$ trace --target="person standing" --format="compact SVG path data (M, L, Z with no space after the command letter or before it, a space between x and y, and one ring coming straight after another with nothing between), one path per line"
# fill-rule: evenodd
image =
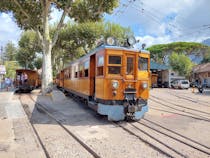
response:
M11 80L9 78L5 78L6 90L8 91L11 84Z
M24 82L26 83L28 80L28 76L25 72L24 74Z
M21 83L23 86L24 82L24 73L22 73L21 76Z

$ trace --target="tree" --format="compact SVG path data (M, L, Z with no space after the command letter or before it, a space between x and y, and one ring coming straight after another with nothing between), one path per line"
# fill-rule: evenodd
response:
M69 63L71 61L84 55L94 48L96 48L95 47L97 43L95 42L103 36L105 38L112 36L116 38L119 42L120 43L124 43L126 37L133 35L133 33L130 28L125 28L119 25L119 24L99 22L83 22L85 23L74 24L68 23L65 29L62 30L59 35L59 39L53 49L53 53L52 56L54 68L57 72L65 66L65 63Z
M182 53L180 54L174 52L170 55L169 60L170 66L171 66L173 70L178 72L179 74L180 75L188 77L190 76L190 72L192 71L193 64L194 65L188 57Z
M164 57L169 55L173 52L178 52L183 53L187 55L194 54L198 54L198 55L203 53L204 52L208 49L208 46L206 46L200 43L190 42L175 42L167 44L162 44L154 45L146 49L149 50L151 54L151 58L155 61L159 63L163 63L163 61Z
M20 65L26 68L34 69L34 62L36 58L36 53L41 51L41 49L36 32L32 31L27 31L23 32L20 39L18 45L19 43L19 49L17 53L16 58Z
M19 69L19 66L17 62L15 61L5 61L6 73L5 77L9 77L14 79L15 77L15 75L16 71L15 71L18 67Z
M203 59L201 63L206 63L210 62L210 47L209 47L205 54Z
M96 21L101 19L104 12L110 13L118 4L118 0L108 0L104 1L100 0L38 0L34 1L30 0L0 0L0 12L12 12L17 23L21 28L25 30L32 29L36 31L38 35L42 45L43 55L42 74L43 78L42 79L42 93L45 94L50 90L52 90L52 82L53 84L52 76L52 72L51 55L52 49L56 43L58 38L58 35L63 26L64 19L68 15L76 21L80 22L91 21ZM50 35L49 26L50 13L52 8L56 8L63 11L62 15L57 25L56 30L52 38Z
M10 42L7 43L5 47L4 59L7 61L15 61L15 56L17 52L17 49L14 44L10 41Z
M34 64L32 65L34 65L36 69L41 69L42 67L42 58L40 57L36 57L34 61Z

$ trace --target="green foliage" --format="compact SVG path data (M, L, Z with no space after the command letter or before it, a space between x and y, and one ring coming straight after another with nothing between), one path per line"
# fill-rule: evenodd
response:
M205 54L203 59L201 63L206 63L210 62L210 47L209 47Z
M106 12L107 13L111 13L113 9L117 7L119 2L118 0L76 0L72 5L71 12L69 13L70 17L72 17L76 20L74 21L80 22L80 23L93 21L94 22L99 21L101 20L103 15L102 13Z
M60 32L59 39L56 46L65 50L72 56L79 54L80 53L76 50L79 48L83 48L83 53L81 54L85 54L96 46L96 41L101 38L102 35L105 38L111 36L115 37L120 42L124 42L124 41L128 36L133 35L133 32L129 29L131 28L125 28L117 24L109 23L104 23L100 22L96 23L90 22L86 22L88 23L74 24L68 24L67 27Z
M40 52L41 51L40 44L39 45L37 34L33 31L25 31L21 36L20 40L19 41L19 49L17 53L16 58L20 65L26 68L34 69L34 63L36 59L36 52Z
M187 55L191 54L192 52L197 53L201 52L199 51L203 51L205 52L208 48L209 47L202 44L193 42L172 42L174 43L165 44L161 44L152 46L147 49L151 52L151 57L154 61L158 62L163 63L163 59L165 55L169 55L173 52L178 52L183 53Z
M16 71L15 71L18 67L19 69L19 66L17 62L13 61L6 61L5 64L6 69L6 73L5 77L15 78L15 75Z
M178 75L189 77L190 75L191 70L192 72L192 68L194 65L191 61L185 54L181 53L179 54L174 52L170 55L169 60L170 66L171 66L173 70L178 72L180 74Z
M14 44L10 41L10 42L7 43L5 47L4 59L7 61L15 61L15 56L17 52L17 49Z
M41 69L42 67L42 58L40 57L36 57L33 63L33 66L37 69Z
M28 29L35 29L39 27L41 27L41 17L42 15L41 4L39 1L23 0L17 0L18 3L17 3L13 0L1 0L0 3L0 12L5 12L7 13L12 12L15 19L20 28L27 30Z
M59 35L59 39L56 44L55 48L53 50L54 68L59 67L59 68L62 66L55 66L55 64L60 63L60 59L61 60L65 63L61 63L63 64L67 63L71 60L73 60L80 57L84 55L94 48L96 47L96 41L102 37L106 38L110 36L111 36L115 37L118 41L119 43L123 43L128 36L133 35L133 33L130 28L125 28L121 26L118 24L109 23L97 22L98 23L92 22L85 22L87 23L73 24L68 23L66 28L61 31Z

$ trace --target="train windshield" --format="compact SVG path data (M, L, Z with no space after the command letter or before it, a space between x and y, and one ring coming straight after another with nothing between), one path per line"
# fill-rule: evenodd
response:
M121 56L110 55L109 57L108 66L108 73L111 74L120 74L121 72L121 65L122 67L121 62Z
M138 63L138 67L139 71L148 71L148 58L143 57L139 57Z

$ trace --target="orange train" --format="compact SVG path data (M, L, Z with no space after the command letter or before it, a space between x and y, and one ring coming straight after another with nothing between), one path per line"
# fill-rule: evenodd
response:
M86 101L90 107L97 111L99 114L108 116L108 120L117 121L127 119L138 120L144 116L148 109L147 101L149 97L150 69L150 54L148 51L144 50L139 51L130 47L125 47L110 45L102 45L97 48L83 57L71 63L57 75L56 80L57 86L61 88L65 91L82 99ZM132 45L128 43L130 46Z
M41 81L39 73L37 71L28 69L17 69L16 72L16 77L14 81L14 85L16 89L15 92L30 92L34 89L41 86ZM25 77L26 76L28 77Z

